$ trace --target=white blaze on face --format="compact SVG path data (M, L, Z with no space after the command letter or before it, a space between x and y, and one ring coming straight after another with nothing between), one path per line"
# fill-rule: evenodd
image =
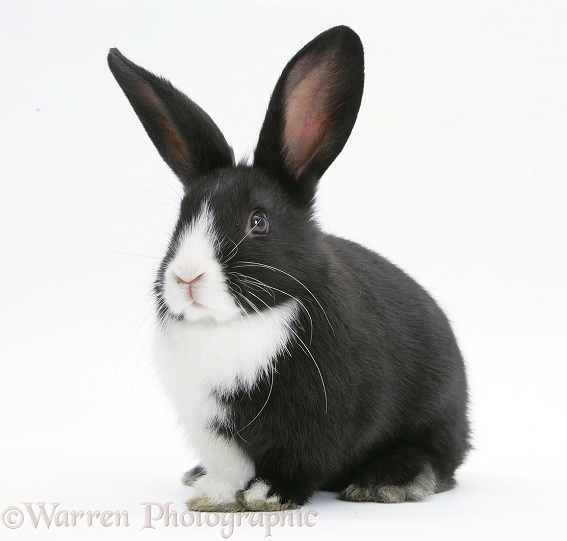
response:
M229 321L244 312L238 306L230 293L215 250L219 242L214 229L213 215L206 202L198 215L182 233L177 244L175 254L165 270L163 289L165 302L173 313L184 316L187 321L213 320L219 322Z

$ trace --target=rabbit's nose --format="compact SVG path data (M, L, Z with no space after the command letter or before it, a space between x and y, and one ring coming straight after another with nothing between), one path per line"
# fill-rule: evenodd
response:
M199 274L192 278L182 277L175 275L175 278L178 284L182 285L184 284L190 286L194 285L195 283L203 277L204 273L204 272Z
M196 276L188 278L186 277L180 277L176 275L176 280L178 284L185 288L186 288L186 292L189 299L190 300L194 301L195 290L194 289L197 284L205 273L201 273Z

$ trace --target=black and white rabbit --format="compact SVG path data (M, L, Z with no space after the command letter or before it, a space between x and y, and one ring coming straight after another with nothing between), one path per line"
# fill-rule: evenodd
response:
M201 511L276 510L305 504L317 489L338 491L345 501L410 502L454 487L454 473L469 449L466 376L461 354L447 319L433 299L404 272L380 256L352 242L322 232L313 218L313 201L319 179L344 147L357 117L364 85L363 47L356 33L342 25L322 33L297 53L284 69L272 95L251 165L235 164L232 150L210 116L167 81L134 64L113 48L107 58L111 69L160 154L181 181L185 190L176 227L154 284L159 320L155 343L155 359L158 372L189 441L203 461L183 478L196 489L196 497L188 502L189 509Z

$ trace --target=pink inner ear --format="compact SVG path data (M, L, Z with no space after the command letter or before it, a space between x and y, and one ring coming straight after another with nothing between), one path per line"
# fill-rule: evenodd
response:
M183 165L189 170L191 165L190 154L186 146L169 117L166 110L150 85L141 81L138 85L138 89L140 93L159 119L159 125L162 131L163 137L167 145L168 155L176 160L178 163Z
M322 145L326 134L329 118L329 113L332 108L333 64L329 59L315 63L311 57L307 57L298 61L289 75L286 87L286 114L284 132L287 164L294 174L296 180L300 177L306 166Z

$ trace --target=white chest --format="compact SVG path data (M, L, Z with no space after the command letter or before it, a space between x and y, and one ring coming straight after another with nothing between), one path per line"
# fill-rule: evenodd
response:
M286 346L292 335L291 325L297 313L297 306L294 300L272 310L240 317L225 323L189 323L182 321L172 321L165 327L160 327L156 330L154 344L154 362L159 378L177 413L179 421L191 443L197 444L210 421L216 418L222 420L227 415L212 393L229 395L238 390L251 389L259 377L269 372L275 358Z

